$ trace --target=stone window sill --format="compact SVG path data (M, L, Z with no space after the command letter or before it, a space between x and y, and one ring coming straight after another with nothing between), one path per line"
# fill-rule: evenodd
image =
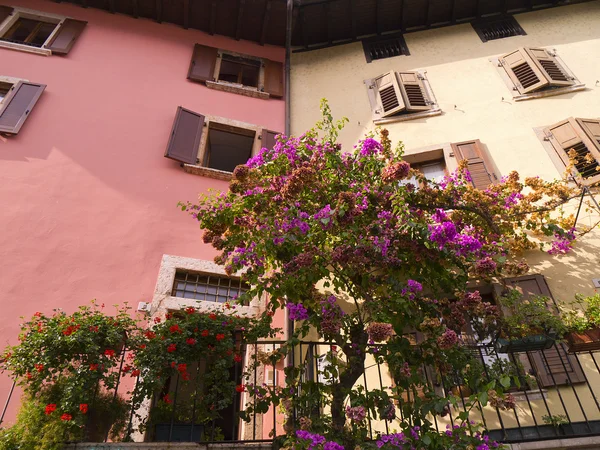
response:
M381 125L390 123L401 122L423 118L441 115L442 111L439 107L435 107L437 108L431 110L406 114L384 118L374 119L373 122L376 125Z
M522 101L532 99L548 97L565 94L567 93L585 90L585 84L578 84L570 86L553 88L526 94L513 94L513 101Z
M4 48L35 54L46 56L52 56L52 51L48 49L42 48L16 43L5 41L0 41L0 48Z
M265 99L269 99L270 95L266 92L262 92L254 88L233 84L217 81L206 81L206 86L211 89L243 95L255 98Z
M201 166L197 165L185 164L183 166L185 172L197 175L208 177L225 181L230 181L232 178L232 173L230 172L220 170Z

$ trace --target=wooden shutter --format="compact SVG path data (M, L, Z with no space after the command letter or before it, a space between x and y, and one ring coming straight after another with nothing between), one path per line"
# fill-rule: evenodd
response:
M265 129L262 130L261 141L261 145L263 148L272 149L276 143L276 141L275 137L281 133L277 132L276 132Z
M0 24L8 17L12 14L14 9L12 7L8 6L0 5Z
M572 148L577 154L577 162L575 166L580 175L584 178L586 183L594 183L600 180L600 174L596 169L600 163L600 146L597 133L600 131L599 121L591 119L579 119L569 118L544 129L546 135L565 165L569 165L570 162L568 154ZM585 159L588 154L594 158L595 162L589 163Z
M5 100L2 109L0 109L0 132L17 135L47 85L20 81L12 87Z
M538 381L542 387L550 387L556 385L563 385L571 383L585 382L585 377L577 360L576 356L567 354L563 344L556 343L552 348L542 351L536 351L528 353L531 358L538 377ZM545 279L542 275L528 275L522 277L506 279L507 284L516 289L527 299L533 296L544 296L553 298ZM547 305L556 312L556 307L552 299L552 305Z
M398 80L403 96L407 111L420 111L432 109L432 103L428 97L422 78L418 72L398 72Z
M544 74L550 86L565 86L572 85L575 83L562 67L556 58L543 48L527 48L526 51Z
M382 117L388 117L396 114L406 109L402 93L394 70L380 76L375 79L376 98L378 111Z
M506 54L499 57L499 61L506 71L508 75L515 85L520 94L525 94L549 85L549 83L544 74L537 65L529 54L523 47L512 52Z
M191 80L200 82L213 81L218 52L217 48L196 44L195 43L189 69L187 78Z
M263 68L264 66L264 91L270 94L270 96L280 98L284 96L283 67L283 63L264 59Z
M51 41L46 47L51 50L53 54L64 55L69 53L75 42L80 35L88 22L71 19L65 19L58 30L54 35Z
M205 116L178 106L167 148L164 156L184 163L193 164L197 164L198 160L198 153L205 120Z
M480 140L475 140L456 143L451 145L455 155L458 161L467 160L467 166L472 179L473 186L479 189L484 190L491 184L495 183L498 179L497 175L494 171L492 164L482 146Z

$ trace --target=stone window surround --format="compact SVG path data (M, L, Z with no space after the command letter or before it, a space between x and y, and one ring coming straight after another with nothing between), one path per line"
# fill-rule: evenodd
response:
M51 49L43 48L52 40L62 24L68 17L19 7L11 6L13 9L13 14L0 23L0 36L3 36L19 18L26 18L48 22L51 22L57 24L54 30L49 36L42 47L40 48L23 44L4 41L0 41L0 48L5 48L47 56L53 55Z
M426 146L414 149L406 150L403 156L403 160L409 162L409 164L421 164L440 160L444 160L446 166L446 170L450 173L454 172L458 167L458 163L454 155L450 142L446 143Z
M198 153L198 160L201 162L205 160L207 149L208 136L211 123L245 129L255 132L253 147L252 146L251 156L255 155L262 149L262 129L269 129L265 126L260 126L243 122L212 115L205 115L205 123L206 131L202 133ZM204 166L200 164L183 164L184 171L189 173L213 178L228 181L232 179L232 173Z
M557 87L553 87L535 92L531 92L526 94L520 94L504 68L499 61L499 57L493 57L488 60L495 66L497 72L500 76L511 93L512 98L515 102L533 99L548 97L585 90L585 84L581 83L579 79L575 75L568 67L556 52L556 50L551 52L569 77L572 77L575 84L569 86Z
M218 50L214 72L213 81L206 81L206 86L211 89L234 93L262 99L270 99L270 94L264 91L264 63L261 58L226 50ZM228 82L220 80L219 79L222 57L224 54L246 59L260 62L259 76L257 86L257 87L246 86L241 84Z
M373 119L373 123L376 125L384 125L390 123L401 122L424 118L428 117L441 115L442 111L434 94L427 76L427 70L414 70L423 77L423 84L426 90L426 94L432 103L432 107L430 110L406 113L384 118ZM364 83L367 87L367 92L370 104L373 105L377 103L375 98L376 94L374 89L370 89L369 86L373 84L373 78L371 79L364 80Z
M30 81L26 79L13 77L3 76L0 75L0 83L8 83L14 85L21 81L24 82ZM3 103L6 98L5 96L3 99L0 99L0 112L2 111L3 107Z
M220 303L177 297L171 295L175 278L175 274L178 269L202 273L227 277L223 267L218 265L211 261L170 255L165 254L162 258L150 311L150 317L158 316L164 316L167 312L181 310L191 306L199 309L199 311L208 312L220 309L227 312L250 316L255 316L262 310L265 303L264 299L254 298L248 306L244 306L236 305L235 309L228 310L224 305Z

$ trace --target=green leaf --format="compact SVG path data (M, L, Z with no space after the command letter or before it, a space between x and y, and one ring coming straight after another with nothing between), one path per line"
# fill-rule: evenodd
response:
M511 381L510 376L506 375L502 376L501 376L499 381L504 388L509 388L511 383Z
M487 405L488 399L488 393L486 392L484 392L479 395L479 400L482 406L484 407Z

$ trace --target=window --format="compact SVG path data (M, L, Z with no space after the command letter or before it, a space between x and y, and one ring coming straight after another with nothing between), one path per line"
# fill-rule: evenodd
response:
M365 81L373 115L373 120L375 124L407 120L441 114L441 110L437 104L424 74L417 72L400 72L390 71L375 78Z
M31 113L39 98L45 89L45 85L31 82L21 79L4 77L0 77L0 133L14 135L18 134L23 125Z
M573 170L577 176L580 183L584 185L589 185L600 182L600 119L569 118L543 129L544 139L548 141L559 158L558 169L562 171L571 165L570 157L574 158L574 165Z
M497 65L501 74L512 91L515 101L561 94L584 89L585 85L581 84L555 53L543 48L521 48L498 57Z
M238 279L229 278L221 276L190 272L185 270L177 270L175 276L172 292L172 296L212 302L224 303L238 297L249 290L249 286Z
M478 139L456 143L440 145L409 151L402 158L410 163L412 168L420 170L428 180L439 182L446 175L452 172L458 167L458 163L463 160L467 160L467 168L471 177L473 186L479 189L486 189L489 185L494 183L500 178L482 143ZM418 181L414 178L405 180L404 184L410 183L418 188Z
M19 8L0 6L0 47L8 48L46 55L56 54L63 55L68 54L77 39L85 27L86 22L46 13Z
M479 19L471 23L473 27L482 41L483 42L521 35L527 35L513 16L502 16L500 17L492 17Z
M236 166L247 162L249 158L263 147L271 148L275 145L277 132L253 125L218 117L206 116L186 109L178 107L171 134L164 156L171 159L181 162L187 172L228 180Z
M210 124L205 154L205 166L211 168L229 172L233 172L236 166L241 164L245 164L251 156L255 137L255 131L240 128L224 126L218 123Z
M279 98L283 97L283 63L261 58L246 56L212 47L196 44L193 51L188 74L190 80L203 83L210 88L265 99L272 97Z
M363 50L364 50L367 63L369 63L375 60L388 58L403 55L410 55L409 51L403 36L401 35L395 36L385 36L362 40Z

